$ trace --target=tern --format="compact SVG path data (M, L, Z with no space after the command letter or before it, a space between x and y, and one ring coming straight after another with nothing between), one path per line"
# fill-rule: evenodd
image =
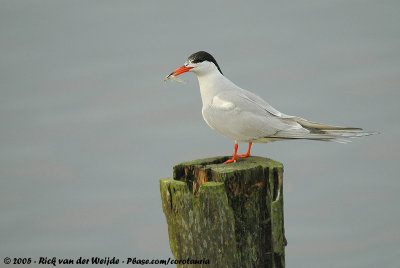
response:
M377 133L364 131L361 128L336 126L312 122L302 118L281 113L257 95L239 87L229 80L222 72L215 58L210 54L204 51L199 51L189 56L184 65L178 68L166 77L164 81L171 79L181 81L175 77L187 72L191 72L195 73L198 79L202 101L202 114L205 121L212 129L224 136L235 141L233 158L223 163L237 162L238 157L243 158L250 156L250 151L253 143L265 143L275 141L305 139L309 140L332 141L343 143L350 142L348 138L367 136ZM238 145L239 142L248 142L248 148L247 153L242 155L237 155Z

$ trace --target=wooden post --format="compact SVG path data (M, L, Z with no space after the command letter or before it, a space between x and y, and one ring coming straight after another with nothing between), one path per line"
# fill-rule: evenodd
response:
M202 266L193 264L178 265L178 267L272 267L276 268L285 267L285 250L286 240L284 236L282 179L283 167L281 163L263 157L249 157L230 164L222 164L229 157L216 157L186 162L176 165L174 169L173 179L160 179L160 187L163 210L167 219L170 245L175 260L197 260L208 259L211 264Z

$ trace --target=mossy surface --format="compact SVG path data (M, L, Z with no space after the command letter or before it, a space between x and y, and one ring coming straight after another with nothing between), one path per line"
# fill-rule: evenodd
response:
M285 243L283 223L283 207L282 184L283 167L281 163L263 157L250 157L231 164L222 164L229 157L215 157L182 163L174 167L174 179L160 179L160 184L163 209L167 219L171 249L176 259L210 259L210 267L284 267L284 249Z

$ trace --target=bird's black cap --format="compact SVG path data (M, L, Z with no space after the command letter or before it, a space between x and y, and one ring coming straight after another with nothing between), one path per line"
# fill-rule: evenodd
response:
M207 52L203 51L200 51L193 54L188 57L188 60L194 63L199 63L204 61L208 61L214 63L217 68L220 72L222 74L223 74L218 64L213 56Z

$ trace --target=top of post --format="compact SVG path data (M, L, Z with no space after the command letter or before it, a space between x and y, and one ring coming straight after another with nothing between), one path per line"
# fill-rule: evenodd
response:
M182 177L182 172L185 172L183 168L190 166L203 169L207 169L215 172L222 173L228 173L242 171L255 168L260 166L264 168L283 168L283 164L279 162L267 158L256 156L251 156L244 159L239 159L237 162L233 163L224 164L224 162L230 158L229 156L216 156L218 157L205 158L181 163L175 166L174 169L173 179L178 180Z
M264 174L265 172L269 172L278 174L278 170L283 171L283 165L276 161L266 158L255 156L251 156L233 163L224 164L224 162L231 157L228 156L215 157L195 160L187 162L183 162L175 166L174 167L173 178L174 180L187 182L189 187L193 192L193 194L198 195L201 185L206 182L236 182L238 177L245 178L238 181L244 182L246 181L251 184L258 180L259 174Z

